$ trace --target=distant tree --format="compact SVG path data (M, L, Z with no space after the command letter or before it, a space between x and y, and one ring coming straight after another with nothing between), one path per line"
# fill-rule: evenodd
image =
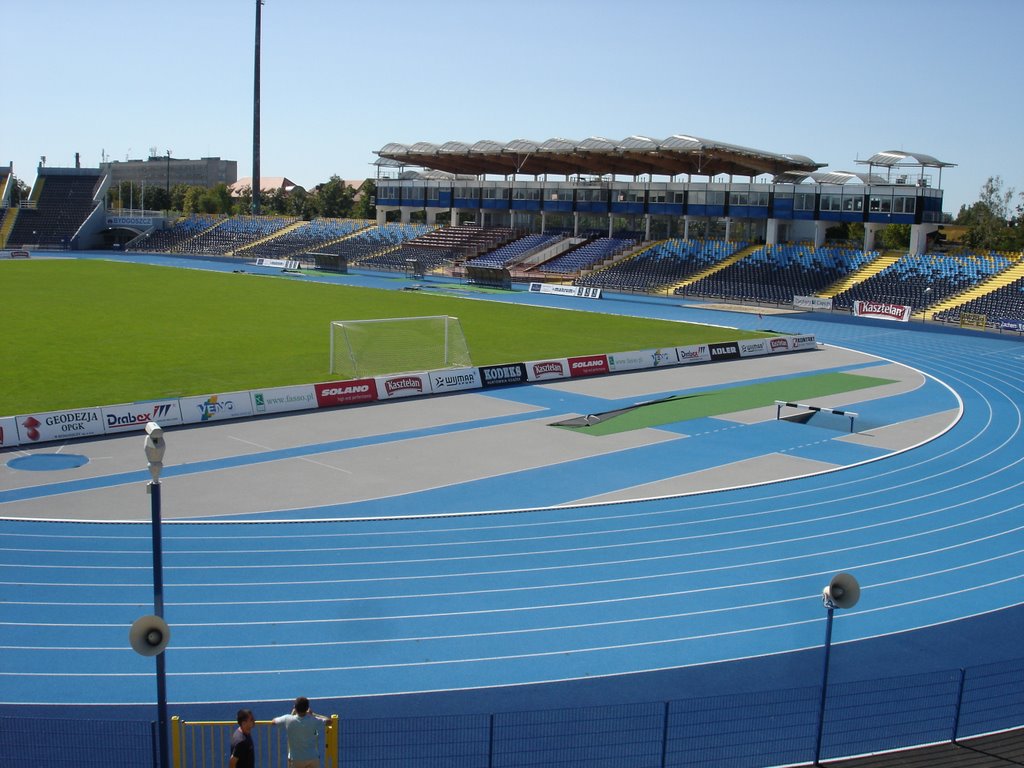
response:
M297 188L288 196L288 213L293 216L299 217L307 221L310 221L318 216L320 210L318 196L309 194L304 188Z
M907 224L888 224L880 231L880 237L883 247L888 250L897 250L906 249L910 244L911 226Z
M316 192L319 199L319 208L322 216L334 218L343 218L350 217L352 213L354 190L350 187L337 175L332 175L328 181L318 186Z
M12 188L12 194L10 204L15 207L19 207L22 201L27 199L30 194L30 188L19 178L13 177L14 184Z
M202 187L189 185L184 189L181 210L185 213L197 213L212 212L204 209L202 199L206 190Z
M145 208L149 210L165 210L170 209L171 197L167 190L163 187L147 187L145 190Z
M263 209L262 213L265 215L284 215L289 213L289 194L280 188L278 188L267 194L263 195L262 199L263 205Z
M234 213L243 215L251 213L252 207L252 190L250 186L240 188L238 196L235 198L233 211Z
M982 187L978 201L969 206L962 206L954 223L968 227L963 239L964 244L975 249L1012 251L1021 249L1024 244L1024 229L1021 225L1024 212L1024 193L1017 197L1017 205L1013 205L1016 194L1014 188L1004 188L1003 181L999 175L988 178Z
M371 179L366 179L360 187L358 191L360 195L354 202L354 206L352 212L352 217L360 219L376 219L376 183Z
M214 186L209 192L210 196L215 200L215 210L212 212L230 214L233 208L234 200L228 187L225 183L221 182Z
M190 185L182 183L177 183L171 189L171 200L170 209L178 211L186 211L185 200L189 189L191 189Z

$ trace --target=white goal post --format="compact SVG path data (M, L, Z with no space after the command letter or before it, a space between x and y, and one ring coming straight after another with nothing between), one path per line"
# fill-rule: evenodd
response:
M370 376L471 366L472 362L464 334L457 316L434 316L354 320L339 320L330 322L330 373L348 379L362 378Z

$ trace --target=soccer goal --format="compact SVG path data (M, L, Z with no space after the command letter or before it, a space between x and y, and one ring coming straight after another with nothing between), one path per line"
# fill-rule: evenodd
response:
M436 316L334 321L330 322L330 373L347 378L359 378L403 372L422 371L471 366L472 362L464 334L457 316Z

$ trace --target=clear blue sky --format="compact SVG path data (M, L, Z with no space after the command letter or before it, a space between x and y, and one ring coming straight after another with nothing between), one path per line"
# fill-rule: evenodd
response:
M1019 56L1024 9L1022 0L863 0L846 3L811 0L617 0L463 0L359 2L340 0L264 0L262 45L261 176L285 176L308 188L335 175L350 179L373 176L374 151L389 143L604 137L692 135L776 152L805 154L835 170L865 170L854 161L888 148L918 151L958 165L942 173L946 212L976 200L986 177L1002 175L1005 186L1024 191L1024 63ZM31 185L41 154L50 166L72 166L76 150L85 166L97 166L104 150L110 159L144 158L152 147L177 157L217 156L238 161L239 177L251 175L255 0L32 0L4 0L0 25L8 50L2 89L5 117L0 134L0 163L15 162L15 174Z

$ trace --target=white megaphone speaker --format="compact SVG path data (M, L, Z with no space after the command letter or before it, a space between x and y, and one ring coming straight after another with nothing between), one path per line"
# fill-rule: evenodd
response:
M822 595L824 604L828 607L844 609L851 608L858 602L860 594L860 587L855 577L847 573L839 573L832 578L829 584L823 591Z
M155 656L161 653L167 646L170 636L170 630L163 618L155 615L147 615L139 618L132 624L129 634L129 640L132 648L139 654L143 656Z

